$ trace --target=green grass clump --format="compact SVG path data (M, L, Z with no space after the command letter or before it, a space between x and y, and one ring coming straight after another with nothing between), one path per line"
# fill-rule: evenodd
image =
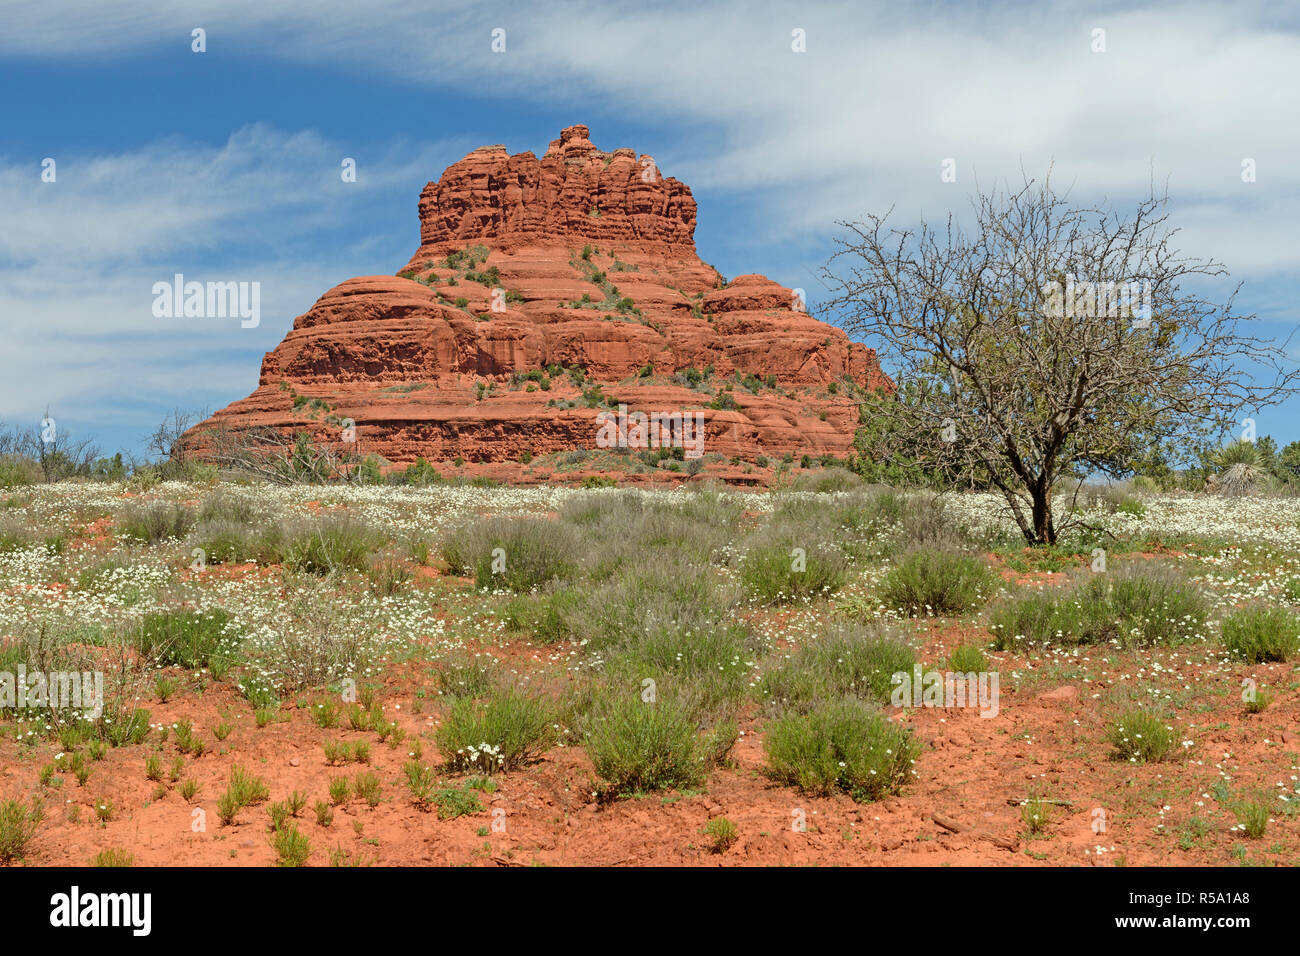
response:
M269 789L265 782L249 773L237 764L231 768L227 791L218 799L217 808L222 824L232 824L240 809L266 801L269 797Z
M988 666L988 658L980 647L968 644L963 644L953 649L948 658L948 668L955 673L980 673L986 671Z
M829 795L839 790L864 803L897 794L908 779L920 746L907 730L887 720L877 708L855 698L824 703L805 714L790 712L767 725L764 741L769 775L775 780L815 795Z
M114 848L110 848L101 851L94 856L91 861L91 866L98 868L126 868L133 867L135 862L134 855L127 851Z
M1108 726L1107 738L1113 749L1113 759L1124 760L1135 763L1160 761L1168 757L1175 745L1174 732L1160 716L1139 708L1134 708L1124 712Z
M435 791L432 796L432 802L436 808L439 819L445 820L480 812L483 808L476 794L469 790L454 788L442 788Z
M1230 653L1250 663L1271 661L1282 662L1294 656L1300 647L1300 620L1290 611L1281 607L1263 604L1254 604L1231 613L1221 622L1224 645Z
M880 599L886 606L911 616L934 616L958 614L980 607L988 600L997 584L997 576L981 558L942 550L920 549L906 554L881 580Z
M196 515L193 508L179 503L163 501L153 501L146 503L133 503L122 510L117 521L118 529L124 537L152 544L171 538L184 538L196 523Z
M272 838L272 845L276 855L276 865L280 867L299 867L305 865L310 855L311 849L310 840L291 823L275 829Z
M148 614L135 631L135 644L140 653L164 666L178 666L190 669L211 667L222 672L235 660L238 639L232 628L232 617L221 608L204 611L167 610Z
M1203 636L1209 606L1202 594L1180 574L1165 566L1129 565L1114 571L1086 573L1067 588L1030 592L1009 598L993 608L990 625L998 650L1013 648L1025 641L1058 644L1096 644L1114 641L1122 645L1173 644Z
M718 718L733 715L748 692L754 648L748 628L739 624L728 626L711 626L699 630L662 626L645 633L628 632L621 644L607 652L602 672L607 680L638 687L647 678L668 689L700 723L711 723Z
M386 544L383 535L351 515L327 515L312 521L269 527L259 541L259 560L263 563L279 563L291 570L322 575L342 571L367 571L370 566L370 556Z
M442 553L453 574L474 577L477 587L526 592L552 581L572 578L579 569L584 545L579 535L566 525L548 519L525 517L505 517L483 520L452 533L442 543Z
M590 715L585 736L586 749L602 782L601 793L605 798L670 789L685 789L701 785L711 767L730 746L725 740L729 735L734 743L734 724L721 725L708 735L703 735L685 707L671 699L661 699L654 703L643 702L638 696L625 696L608 693L598 698Z
M725 853L738 840L739 832L736 823L725 817L715 817L708 822L704 829L705 835L711 838L713 852L720 854Z
M910 646L897 637L874 628L847 624L832 626L821 636L808 640L782 664L764 675L760 685L760 696L780 709L806 713L824 701L852 697L884 704L890 700L892 674L902 671L911 673L916 657Z
M445 761L445 770L452 773L474 771L490 774L499 771L509 771L524 764L538 760L558 739L558 710L551 701L527 695L514 689L506 689L494 693L483 701L466 698L454 699L435 735L435 741Z
M741 561L739 577L747 592L762 603L775 605L809 600L834 594L846 583L848 571L848 560L840 549L824 541L812 540L796 533L777 529L750 546Z
M0 801L0 861L9 862L23 857L30 842L43 819L43 807L39 801L34 801L30 804L16 799Z

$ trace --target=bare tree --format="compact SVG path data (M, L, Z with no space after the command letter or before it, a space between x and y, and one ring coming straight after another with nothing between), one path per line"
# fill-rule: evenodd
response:
M188 456L188 449L183 439L186 433L192 426L208 417L208 411L191 412L175 408L163 418L157 429L148 438L146 446L149 452L164 461L172 461L182 464Z
M933 471L997 488L1026 539L1031 544L1053 543L1074 518L1057 525L1051 500L1057 481L1091 475L1124 476L1138 456L1154 447L1195 447L1211 434L1222 435L1242 415L1294 394L1299 370L1273 342L1239 333L1238 326L1254 317L1234 314L1236 287L1220 306L1183 287L1228 274L1218 262L1185 257L1173 246L1165 196L1152 193L1125 216L1105 206L1075 207L1051 188L1050 175L1041 182L1026 179L1022 187L976 196L973 231L967 235L950 216L941 231L923 223L915 230L886 227L887 216L840 224L850 231L823 272L835 296L831 306L845 330L881 342L895 364L898 392L870 403L871 412L889 419L876 433L895 439L893 448L876 448L876 454L921 454Z
M222 426L212 426L190 434L186 440L193 454L223 470L250 475L280 484L342 482L362 482L372 477L363 457L356 452L354 443L315 441L306 431L291 435L271 427L232 429Z
M53 482L76 476L86 477L91 474L100 455L99 446L91 439L76 439L70 431L58 424L47 409L39 427L34 425L24 428L14 425L9 432L0 434L0 454L20 457L36 463L45 482Z

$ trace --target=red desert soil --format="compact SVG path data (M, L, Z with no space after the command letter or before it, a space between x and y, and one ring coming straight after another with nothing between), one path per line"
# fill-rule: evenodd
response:
M403 782L410 739L421 739L427 765L440 762L429 734L436 726L437 701L425 700L418 714L415 690L427 685L428 665L412 665L383 682L377 698L409 738L395 749L368 732L317 727L308 710L287 699L278 720L258 730L251 707L228 681L211 683L198 695L178 671L183 688L170 702L146 701L156 725L187 717L215 751L187 760L184 773L202 786L192 806L170 785L158 799L143 767L150 745L109 750L82 788L70 773L46 794L46 818L27 852L27 865L81 865L105 848L128 849L138 865L270 865L276 857L268 841L266 804L243 809L233 825L220 824L215 805L236 763L267 781L274 802L299 789L309 800L297 826L312 840L311 865L324 865L335 846L376 865L806 865L1056 865L1231 864L1238 840L1207 798L1204 812L1187 810L1218 778L1217 764L1229 753L1234 788L1273 788L1293 776L1300 702L1287 698L1260 715L1246 716L1233 695L1205 699L1195 747L1160 764L1132 765L1108 760L1100 682L1059 683L1041 661L994 653L995 666L1003 675L999 717L983 720L973 709L916 709L900 715L925 745L913 780L898 797L862 805L845 796L809 797L764 778L761 715L747 714L731 766L713 772L703 792L658 794L601 804L593 797L593 770L581 747L556 747L535 765L496 776L497 791L480 795L485 809L450 821L415 808ZM59 748L49 740L30 748L7 738L0 745L0 796L26 796L39 790L37 773ZM355 796L339 807L329 828L317 824L310 804L327 798L331 777L372 770L383 783L383 801L373 810ZM1044 838L1025 839L1018 803L1034 792L1061 802ZM516 644L483 649L521 672L562 657L569 649ZM327 766L321 743L337 739L370 741L371 765ZM725 854L712 853L702 828L714 816L726 816L738 826L740 840ZM940 661L953 646L972 637L959 628L934 629L919 657ZM1189 850L1177 849L1177 832L1192 814L1215 818L1213 831ZM1262 684L1284 686L1290 675L1286 664L1237 668ZM1281 863L1294 858L1296 847L1281 848L1253 840L1251 854ZM106 797L116 809L112 821L98 823L93 806ZM225 713L236 729L218 744L211 731ZM1106 810L1107 832L1093 833L1094 808ZM206 830L192 831L194 806L206 811ZM1013 687L1012 672L1041 675ZM171 740L163 748L165 769L176 750ZM1160 817L1164 802L1177 802L1179 808ZM801 810L807 830L793 826Z

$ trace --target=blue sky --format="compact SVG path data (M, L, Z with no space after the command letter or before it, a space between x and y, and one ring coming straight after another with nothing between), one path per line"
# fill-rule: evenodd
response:
M1300 281L1300 123L1300 21L1271 4L681 4L557 3L530 8L325 0L278 9L254 0L0 3L0 212L0 422L31 424L49 407L63 429L97 438L104 450L135 450L168 408L217 408L253 390L262 357L323 291L352 275L395 272L418 245L417 198L424 183L479 144L542 152L562 127L583 122L600 148L633 147L691 186L699 204L698 251L726 275L761 272L820 301L815 273L831 251L837 220L893 207L901 222L965 211L972 188L1047 167L1081 199L1133 200L1155 179L1168 185L1184 251L1220 259L1245 286L1239 304L1260 316L1257 334L1286 337L1300 321L1294 305ZM262 324L243 330L237 320L168 320L152 316L152 284L178 272L194 279L261 282ZM1259 433L1300 440L1300 400L1257 415ZM338 176L343 157L356 158L359 181L345 185ZM940 182L940 163L955 159L958 182ZM191 30L206 29L207 52L191 52ZM506 53L490 50L494 28L506 30ZM45 157L56 160L56 182L40 181ZM1256 161L1256 182L1240 180L1245 157ZM793 30L805 31L806 53L791 50Z

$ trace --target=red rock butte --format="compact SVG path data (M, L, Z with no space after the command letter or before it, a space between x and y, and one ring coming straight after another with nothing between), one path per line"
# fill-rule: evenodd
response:
M322 440L339 441L339 421L355 422L356 451L403 464L414 460L498 462L597 446L598 414L622 406L648 414L699 411L705 416L703 454L752 461L760 457L848 455L858 420L857 398L864 389L890 388L873 351L807 314L793 291L757 274L727 280L699 258L693 242L697 206L686 184L660 174L652 158L624 148L605 153L591 144L586 126L571 126L538 159L531 151L510 156L502 145L477 148L424 188L419 204L421 246L396 276L353 277L325 293L263 360L259 388L215 414L192 434L216 425L230 432L269 427L288 435L305 431Z

